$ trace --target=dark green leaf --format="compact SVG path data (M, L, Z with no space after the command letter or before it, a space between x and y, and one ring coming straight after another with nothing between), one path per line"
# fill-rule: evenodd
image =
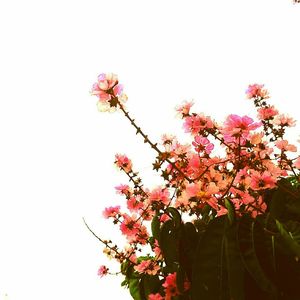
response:
M291 235L287 232L282 224L277 220L276 219L276 224L282 238L286 246L293 254L299 258L300 258L300 244L298 244L296 240L293 237L292 232Z
M157 216L156 214L153 218L153 219L151 223L152 236L159 242L160 230L160 222L158 214Z
M169 213L174 221L174 223L177 229L178 228L179 228L181 224L181 216L177 209L172 207L168 207L166 210L167 213Z
M236 226L232 227L232 226L227 229L225 240L225 250L227 266L228 278L229 291L230 295L230 299L243 300L245 299L245 282L244 274L245 270L240 253L237 241L237 231Z
M227 299L226 295L228 291L226 288L226 275L225 271L226 266L224 258L224 241L225 221L228 217L224 216L223 217L219 217L213 220L208 224L207 229L199 242L196 252L196 257L193 268L192 284L191 291L193 300L203 299L208 300Z
M246 268L261 289L271 295L276 295L276 290L271 280L267 277L260 264L256 254L254 240L254 229L255 221L245 214L240 220L238 228L238 239L240 251L244 264Z
M162 251L166 263L169 268L173 268L174 263L179 261L178 260L178 256L179 258L178 251L179 253L178 244L178 230L175 228L173 220L167 220L162 226L160 234L160 247Z
M143 297L144 295L145 299L148 299L149 294L153 293L154 294L158 292L159 292L160 288L161 288L162 284L158 277L159 276L145 275L144 275L141 280L141 284L143 293Z
M141 298L140 287L140 279L138 278L134 278L129 280L129 289L130 293L134 300L143 300L142 296Z
M235 219L235 208L233 204L230 200L226 199L225 200L225 207L227 208L228 212L228 214L227 215L231 226L234 223Z

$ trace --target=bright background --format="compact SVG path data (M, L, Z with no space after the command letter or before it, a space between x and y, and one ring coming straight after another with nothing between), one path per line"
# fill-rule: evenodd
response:
M123 202L114 192L114 186L127 182L125 175L119 173L113 166L115 152L127 153L132 159L136 169L146 176L145 183L153 184L151 168L152 153L120 114L97 113L96 100L88 92L100 72L116 72L129 97L128 109L153 140L157 141L162 133L181 133L181 121L174 118L174 107L184 100L195 99L195 108L220 120L230 113L255 115L250 102L245 100L244 91L249 83L264 83L273 96L271 100L278 108L299 120L300 20L300 5L293 5L291 0L220 0L208 1L142 0L24 1L0 1L0 246L0 300L7 292L9 300L85 299L89 300L110 299L130 299L130 295L119 286L120 279L111 277L100 279L97 275L97 268L108 260L102 255L102 246L88 231L81 220L83 216L99 236L118 240L118 229L101 218L104 207ZM291 138L295 141L299 136L299 126L291 131Z

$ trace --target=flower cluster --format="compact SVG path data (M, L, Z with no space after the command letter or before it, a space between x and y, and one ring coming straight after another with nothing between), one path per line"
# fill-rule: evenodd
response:
M162 185L151 189L144 186L130 159L126 155L116 154L115 165L127 175L130 185L123 184L116 187L116 192L125 198L126 208L119 206L107 207L102 214L118 226L121 232L126 238L129 246L122 250L110 242L105 242L105 253L119 261L122 267L121 271L126 277L125 284L131 285L136 276L151 276L160 282L161 289L148 295L148 299L170 299L189 290L191 277L187 276L183 277L183 287L179 289L176 279L177 270L172 267L168 271L167 253L161 249L164 245L155 232L155 225L160 229L165 225L176 226L174 209L179 212L181 219L188 218L194 225L205 221L213 216L217 217L228 214L231 206L239 218L247 214L254 217L265 212L267 207L265 199L268 190L274 189L280 179L292 174L299 179L300 157L292 154L297 151L297 147L284 138L285 130L295 124L294 120L288 116L280 113L274 106L268 103L269 93L261 84L250 85L246 91L246 97L253 102L257 110L257 122L248 116L229 115L221 125L205 114L192 112L193 103L187 102L177 108L177 113L182 117L184 131L189 134L192 140L190 144L182 144L173 136L164 134L160 144L151 142L147 135L138 127L123 105L126 98L115 74L101 74L92 89L92 94L97 96L101 110L110 110L120 108L144 140L157 154L152 168L162 176ZM139 253L146 247L152 249L143 258ZM100 276L107 274L109 269L102 267L98 270ZM224 155L219 155L215 149L222 147Z

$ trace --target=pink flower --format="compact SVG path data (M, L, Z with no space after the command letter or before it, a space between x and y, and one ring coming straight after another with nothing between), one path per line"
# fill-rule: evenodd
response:
M297 147L294 145L290 144L289 145L287 140L279 140L275 142L276 147L282 151L288 151L295 152L297 151Z
M130 198L127 201L127 208L132 212L136 212L140 210L140 209L144 207L144 204L139 200L140 196L134 196Z
M278 114L278 110L273 106L269 106L267 107L263 107L258 109L258 118L261 120L267 120L271 119Z
M160 187L158 187L156 188L150 192L148 199L149 203L153 205L155 203L160 204L160 203L164 205L168 205L170 201L170 195L168 189L164 189Z
M116 74L110 73L105 74L103 73L98 76L97 82L92 86L91 94L97 96L99 101L98 104L98 109L101 111L114 111L117 106L117 100L123 104L127 99L126 95L122 94L123 88L122 86L118 84L118 79Z
M196 114L198 115L193 115L185 118L185 121L183 125L185 132L190 132L193 134L198 134L201 130L206 129L210 129L214 127L214 124L210 117L206 116L205 116L202 114Z
M294 166L298 169L300 169L300 157L298 157L294 163Z
M222 130L221 130L224 136L225 141L230 142L234 141L235 139L233 138L242 137L241 141L243 141L248 138L250 131L259 128L261 125L261 123L255 123L251 117L245 116L241 117L237 115L232 114L227 117L227 118L224 123L224 126Z
M134 269L140 273L143 273L151 275L156 275L160 268L155 261L149 260L145 260L141 262L141 263L134 267Z
M283 114L279 114L281 115L278 115L274 118L273 123L280 126L284 126L291 127L295 126L296 122L294 119Z
M158 293L154 294L149 294L148 299L149 300L164 300L164 298Z
M246 95L248 99L259 97L266 99L269 98L268 93L269 92L265 89L263 89L264 85L260 84L252 84L254 85L249 85L247 90L246 91Z
M132 191L131 190L129 186L130 185L126 185L122 184L120 185L115 187L115 189L118 195L119 194L127 196L130 195Z
M130 173L128 172L132 171L132 164L131 160L125 155L117 154L115 156L115 163L119 168L124 170L126 173Z
M190 101L192 102L185 101L183 104L177 107L176 106L176 110L180 116L185 117L189 115L191 107L194 105L194 102Z
M275 187L276 185L277 180L275 176L272 176L270 172L266 171L262 172L264 173L260 173L257 171L252 171L250 177L251 175L251 180L250 187L254 190L271 189Z
M191 143L195 146L195 150L198 152L202 152L203 151L207 153L208 154L210 154L213 149L214 149L214 145L205 137L204 137L197 135L194 140L196 140L195 141Z
M167 214L162 214L159 219L161 223L163 223L170 219L169 215Z
M104 218L107 218L114 217L119 214L120 214L120 206L117 206L113 207L109 207L105 208L105 211L104 209L103 214Z
M105 266L103 265L101 265L98 270L98 274L101 278L102 277L108 274L109 269Z
M171 300L173 296L177 296L179 293L178 288L177 290L176 277L176 273L171 273L173 274L169 274L166 278L165 281L162 286L165 288L166 300Z
M128 237L133 237L137 234L139 233L141 225L140 222L138 222L133 218L126 214L123 215L124 219L120 226L120 229L122 233Z

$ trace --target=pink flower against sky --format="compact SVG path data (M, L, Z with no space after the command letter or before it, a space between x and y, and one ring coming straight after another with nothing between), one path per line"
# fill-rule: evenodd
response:
M194 104L194 102L193 101L187 102L189 101L186 101L180 105L176 107L176 111L177 111L179 115L183 117L189 115L190 110L191 108Z
M269 98L268 93L269 92L265 89L264 88L263 90L264 86L263 84L252 84L254 85L249 85L246 91L247 98L249 99L257 97L265 98L263 99Z
M132 217L126 214L123 215L124 219L121 223L120 227L121 233L128 237L133 237L137 234L139 233L141 225L140 222L137 222L134 217Z
M292 118L286 115L282 114L278 115L274 118L273 123L277 125L283 126L292 127L296 125L296 121Z
M118 214L120 213L120 206L116 206L112 207L108 207L104 209L103 214L104 218L107 218L114 217Z
M214 144L213 144L205 137L199 136L199 135L195 137L194 142L192 142L193 146L194 146L196 151L199 152L206 152L208 154L212 153L211 152L214 148Z
M122 85L118 84L118 78L116 74L110 73L105 74L103 73L98 76L97 82L93 84L91 94L97 96L99 101L98 104L98 109L101 111L114 111L117 106L117 102L112 102L115 96L121 104L127 101L127 96L122 93L123 89Z
M149 204L157 203L161 203L164 205L168 205L170 201L170 194L168 189L164 189L160 187L157 187L150 192L148 200L149 202Z
M295 145L291 144L289 144L287 140L279 140L275 142L276 147L281 150L284 151L288 151L295 152L297 151L297 147Z
M209 116L205 116L204 114L196 114L198 115L193 115L185 118L185 120L183 126L185 130L185 132L189 132L193 134L198 134L201 130L205 129L209 129L214 127L214 124L212 120Z
M117 154L115 156L115 163L120 169L124 169L125 172L130 172L132 169L132 164L131 160L125 155Z
M254 130L260 127L262 123L258 122L254 122L253 119L247 116L240 117L240 116L234 114L230 114L226 119L223 127L221 130L224 136L225 141L226 141L230 142L235 140L234 138L240 137L246 140L249 135L250 131Z
M267 107L263 107L258 109L258 118L261 120L268 120L272 118L278 114L278 110L273 106L269 106Z
M98 270L98 274L101 278L102 277L108 274L108 270L109 270L106 266L102 265L101 265Z
M298 169L300 169L300 157L298 157L294 163L294 166Z

